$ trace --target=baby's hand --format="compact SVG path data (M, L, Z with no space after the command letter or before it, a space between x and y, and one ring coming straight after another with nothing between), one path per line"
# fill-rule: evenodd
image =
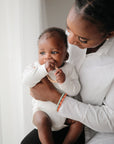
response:
M60 69L57 69L55 73L57 83L58 82L59 83L63 83L65 80L65 76L64 72Z
M49 72L53 70L55 70L55 64L56 64L54 60L52 59L49 60L45 63L45 67L48 73Z

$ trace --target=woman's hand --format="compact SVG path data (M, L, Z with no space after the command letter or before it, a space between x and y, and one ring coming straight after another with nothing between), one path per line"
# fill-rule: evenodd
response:
M42 79L40 83L37 84L37 85L30 89L30 92L31 96L38 100L47 101L51 101L55 103L56 105L58 103L59 99L61 96L61 95L52 84L47 78L48 77L46 77Z

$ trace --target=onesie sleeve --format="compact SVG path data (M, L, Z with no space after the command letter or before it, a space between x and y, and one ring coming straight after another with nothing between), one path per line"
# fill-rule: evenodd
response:
M59 110L59 114L64 115L62 116L67 117L81 122L92 129L99 132L114 132L114 82L113 82L107 95L102 105L100 106L93 105L89 104L86 104L75 99L68 97L66 97L61 106Z
M79 82L78 75L74 66L68 63L67 62L67 66L64 68L66 69L63 69L63 73L64 72L66 77L65 82L59 85L62 90L70 96L75 96L79 93L80 89L80 87L81 87ZM67 69L66 68L67 67Z
M23 73L23 78L22 79L24 84L29 87L33 87L38 83L40 82L42 78L43 78L48 74L45 68L45 65L40 65L36 62L33 64L31 64L26 67Z

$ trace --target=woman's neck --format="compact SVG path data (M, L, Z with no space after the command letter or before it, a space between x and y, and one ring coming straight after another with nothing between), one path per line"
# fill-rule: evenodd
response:
M87 48L86 54L94 53L95 52L104 44L106 40L98 46L94 48Z

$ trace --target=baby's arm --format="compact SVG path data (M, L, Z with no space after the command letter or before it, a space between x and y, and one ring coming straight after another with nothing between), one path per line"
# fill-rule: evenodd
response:
M78 78L78 76L75 69L72 65L68 64L68 68L64 71L66 71L65 74L65 81L63 83L59 84L60 89L64 91L69 95L71 96L75 96L79 93L81 85L80 87L80 84Z
M23 83L29 87L33 87L38 83L42 80L41 79L45 77L48 73L46 70L45 65L39 65L36 61L36 63L28 65L25 69L23 75Z

